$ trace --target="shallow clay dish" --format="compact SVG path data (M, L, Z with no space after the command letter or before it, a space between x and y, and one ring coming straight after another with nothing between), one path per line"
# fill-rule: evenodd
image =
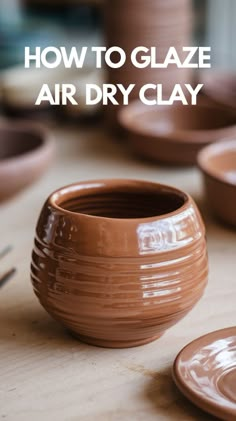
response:
M223 141L205 148L201 151L198 157L198 164L203 174L205 187L206 197L212 209L217 216L224 221L232 225L236 226L236 140L229 140L227 141Z
M202 104L194 106L172 105L174 106L146 106L139 101L135 101L127 106L122 108L119 114L119 121L122 127L127 131L130 143L136 152L141 156L154 160L170 164L192 165L196 163L197 154L201 148L213 142L236 136L236 114L232 111L219 106Z
M232 327L214 332L199 338L188 345L180 352L175 361L173 372L175 383L185 396L195 404L207 412L224 420L232 421L236 421L236 327Z
M39 126L28 123L21 123L9 122L9 123L0 123L0 201L6 200L35 181L45 170L50 163L53 153L53 143L47 132Z
M62 188L50 195L43 208L37 226L32 260L31 273L34 290L44 308L78 338L91 344L108 347L128 347L141 345L157 339L170 327L186 315L201 297L207 282L208 265L204 225L194 202L188 195L174 188L149 182L130 180L99 180L79 183Z

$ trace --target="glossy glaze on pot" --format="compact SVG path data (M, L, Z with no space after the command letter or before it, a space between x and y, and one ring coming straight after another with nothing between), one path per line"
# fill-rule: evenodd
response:
M188 345L179 353L174 364L174 379L177 385L184 394L194 403L206 411L225 420L232 421L236 419L236 362L235 358L236 350L236 327L233 327L213 332L197 339Z
M204 225L196 207L190 197L176 189L149 182L130 180L99 180L88 182L83 182L63 188L52 194L44 205L38 222L32 261L32 280L35 292L42 304L48 312L82 340L96 345L114 347L126 347L144 344L157 338L186 314L202 296L207 281L208 267Z

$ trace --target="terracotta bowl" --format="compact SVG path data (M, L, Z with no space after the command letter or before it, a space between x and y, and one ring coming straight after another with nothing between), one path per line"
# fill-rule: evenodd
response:
M202 295L207 282L208 266L204 225L194 202L188 195L174 188L149 182L130 180L97 180L70 185L55 192L49 197L43 208L37 225L34 250L32 256L31 276L35 293L46 310L82 341L99 346L119 348L137 346L150 342L160 337L165 331L188 313Z
M129 105L122 108L119 114L119 121L121 126L126 130L130 144L136 152L139 155L152 160L169 164L180 165L192 165L196 163L197 155L200 149L210 143L226 138L231 138L236 135L236 114L232 111L219 106L202 104L194 106L175 105L171 106L146 106L139 101L134 101Z
M222 220L232 225L236 226L236 140L231 140L227 141L223 141L205 148L201 151L198 157L198 164L203 174L205 187L206 197L214 213Z
M46 131L39 126L28 123L16 123L11 122L7 123L1 123L0 128L0 202L8 199L32 183L45 171L51 160L53 153L53 143Z

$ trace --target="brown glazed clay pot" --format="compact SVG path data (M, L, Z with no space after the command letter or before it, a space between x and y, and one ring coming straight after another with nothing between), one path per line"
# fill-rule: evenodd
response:
M196 205L188 195L174 188L150 182L130 180L98 180L75 184L62 188L51 195L46 202L41 213L36 230L35 246L33 251L31 272L34 290L44 308L78 338L90 344L108 347L128 347L141 345L155 340L185 315L196 303L202 295L207 282L208 264L204 226Z

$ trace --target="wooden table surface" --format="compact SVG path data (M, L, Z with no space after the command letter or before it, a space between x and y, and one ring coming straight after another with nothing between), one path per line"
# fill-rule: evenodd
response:
M236 232L217 224L206 209L202 196L201 179L197 170L191 169L184 170L163 168L138 160L127 151L125 145L110 138L102 129L93 127L85 128L62 127L54 130L56 138L57 155L54 163L48 173L36 184L13 200L0 206L0 217L1 247L12 243L14 250L1 264L1 272L13 264L18 268L17 274L0 292L0 419L15 421L81 421L116 421L209 420L214 419L191 405L177 390L172 381L171 372L173 360L182 347L195 338L210 331L233 325L236 321ZM96 348L79 342L71 337L44 312L33 293L30 281L29 266L35 226L40 209L49 193L60 186L79 180L99 178L104 177L121 177L145 179L172 184L192 194L202 210L207 227L210 263L210 276L208 288L203 299L185 319L171 329L158 341L138 348L119 350Z

